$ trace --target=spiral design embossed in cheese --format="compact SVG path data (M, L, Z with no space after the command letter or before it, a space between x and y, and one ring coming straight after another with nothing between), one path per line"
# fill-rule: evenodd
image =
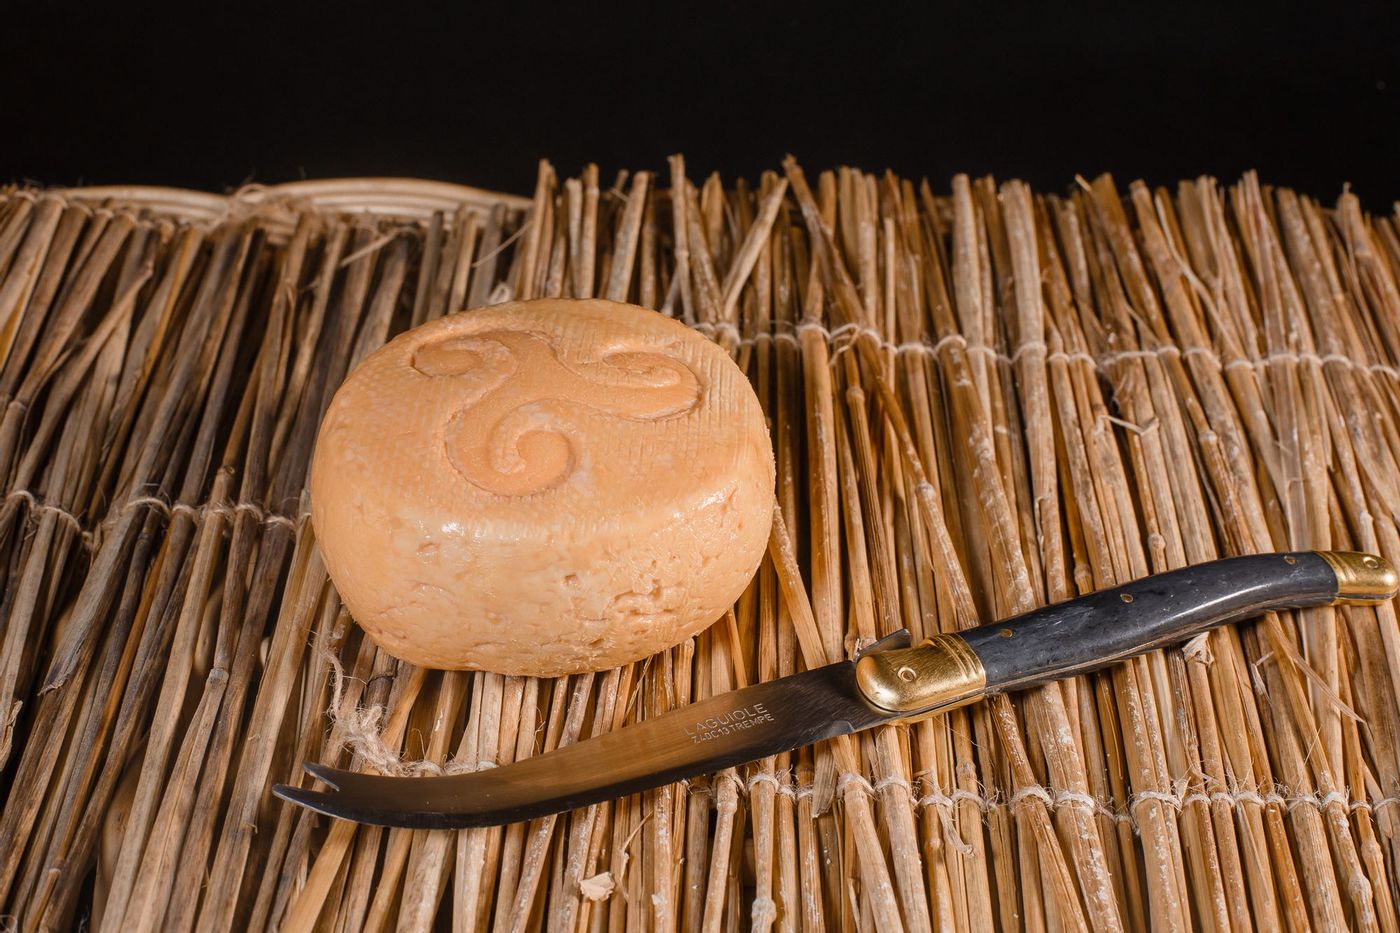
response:
M634 421L653 421L678 416L694 409L700 403L701 381L689 366L659 349L614 344L597 348L588 359L564 362L550 336L530 331L494 330L475 334L441 338L418 347L413 356L413 369L429 377L467 380L470 384L466 403L446 420L443 441L448 459L463 478L484 491L501 496L526 496L557 487L573 474L586 450L576 419L581 412Z

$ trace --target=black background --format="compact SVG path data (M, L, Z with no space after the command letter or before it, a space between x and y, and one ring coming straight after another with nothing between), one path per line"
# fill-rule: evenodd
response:
M1204 173L1229 181L1253 166L1269 181L1331 200L1349 182L1369 209L1387 211L1400 195L1400 35L1395 3L1249 8L1220 3L1197 8L1162 2L1090 9L1058 5L952 4L897 8L871 3L578 5L556 8L459 4L439 8L389 1L376 4L230 5L152 10L116 3L104 11L57 3L8 10L0 22L0 179L55 184L158 183L221 191L241 184L348 175L400 175L450 180L528 194L540 156L570 174L592 159L609 179L616 168L663 168L667 153L685 151L692 178L712 170L754 178L791 150L809 170L849 164L931 178L940 191L957 171L1022 177L1044 190L1064 191L1078 173L1166 183Z

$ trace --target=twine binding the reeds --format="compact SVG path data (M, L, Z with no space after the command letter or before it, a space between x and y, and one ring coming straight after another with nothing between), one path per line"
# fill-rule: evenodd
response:
M331 693L326 715L334 731L341 739L342 747L352 752L362 762L381 774L404 777L442 776L474 772L496 767L496 762L485 760L473 762L455 760L440 764L430 760L408 760L392 749L383 739L382 728L388 709L379 705L354 707L346 713L341 712L347 677L338 657L323 649L316 653L319 660L325 663L331 675Z
M251 502L190 504L181 502L170 503L159 497L150 495L132 496L119 507L108 511L107 515L98 526L87 527L79 517L71 511L41 498L30 489L14 489L5 496L5 503L25 502L31 516L37 517L43 514L51 514L69 526L81 541L86 550L92 550L100 525L109 525L122 514L143 507L155 509L168 519L183 513L196 523L212 515L232 518L241 513L250 514L260 525L279 525L291 530L309 519L309 511L303 511L294 517L266 510L261 505Z
M257 219L278 239L289 238L298 215L321 212L364 212L420 221L425 220L435 211L453 211L464 205L483 213L495 204L523 207L526 201L517 197L444 182L409 179L350 178L293 182L279 185L245 184L224 197L178 189L121 186L63 189L48 194L87 210L111 210L103 205L133 205L163 217L172 217L207 229ZM36 193L20 189L15 196L33 199Z
M1214 350L1199 346L1183 348L1170 343L1147 349L1116 351L1096 356L1086 352L1049 351L1043 340L1020 344L1010 355L991 346L970 344L962 334L951 334L931 343L924 341L889 342L874 329L852 324L831 328L812 322L785 324L771 331L740 337L737 326L724 322L696 322L692 326L706 335L737 348L751 347L776 340L797 344L801 333L811 330L831 343L834 352L844 352L857 339L865 338L874 341L883 352L937 357L950 346L957 346L966 353L983 357L1004 366L1015 367L1022 357L1032 353L1043 354L1047 363L1080 362L1104 370L1125 362L1165 357L1202 358L1221 371L1245 368L1255 370L1277 364L1310 364L1323 367L1334 365L1353 371L1380 374L1400 382L1400 367L1374 362L1360 361L1344 355L1289 351L1281 351L1254 358L1240 357L1224 360Z

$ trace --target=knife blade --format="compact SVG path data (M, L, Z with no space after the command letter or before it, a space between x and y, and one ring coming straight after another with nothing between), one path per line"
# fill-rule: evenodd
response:
M713 697L652 719L497 768L440 777L393 777L350 772L308 762L303 767L330 790L274 785L276 796L329 815L377 825L419 828L467 828L514 822L578 808L885 724L925 717L974 701L990 693L1015 690L1090 671L1271 610L1342 604L1376 604L1396 597L1397 573L1385 559L1369 554L1315 551L1236 557L1162 573L959 633L942 633L912 648L897 635L881 640L856 658Z

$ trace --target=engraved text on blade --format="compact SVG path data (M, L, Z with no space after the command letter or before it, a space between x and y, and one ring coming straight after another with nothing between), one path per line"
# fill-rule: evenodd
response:
M760 723L773 721L772 715L763 703L755 703L750 706L737 709L698 721L691 727L683 727L683 731L696 744L750 728Z

